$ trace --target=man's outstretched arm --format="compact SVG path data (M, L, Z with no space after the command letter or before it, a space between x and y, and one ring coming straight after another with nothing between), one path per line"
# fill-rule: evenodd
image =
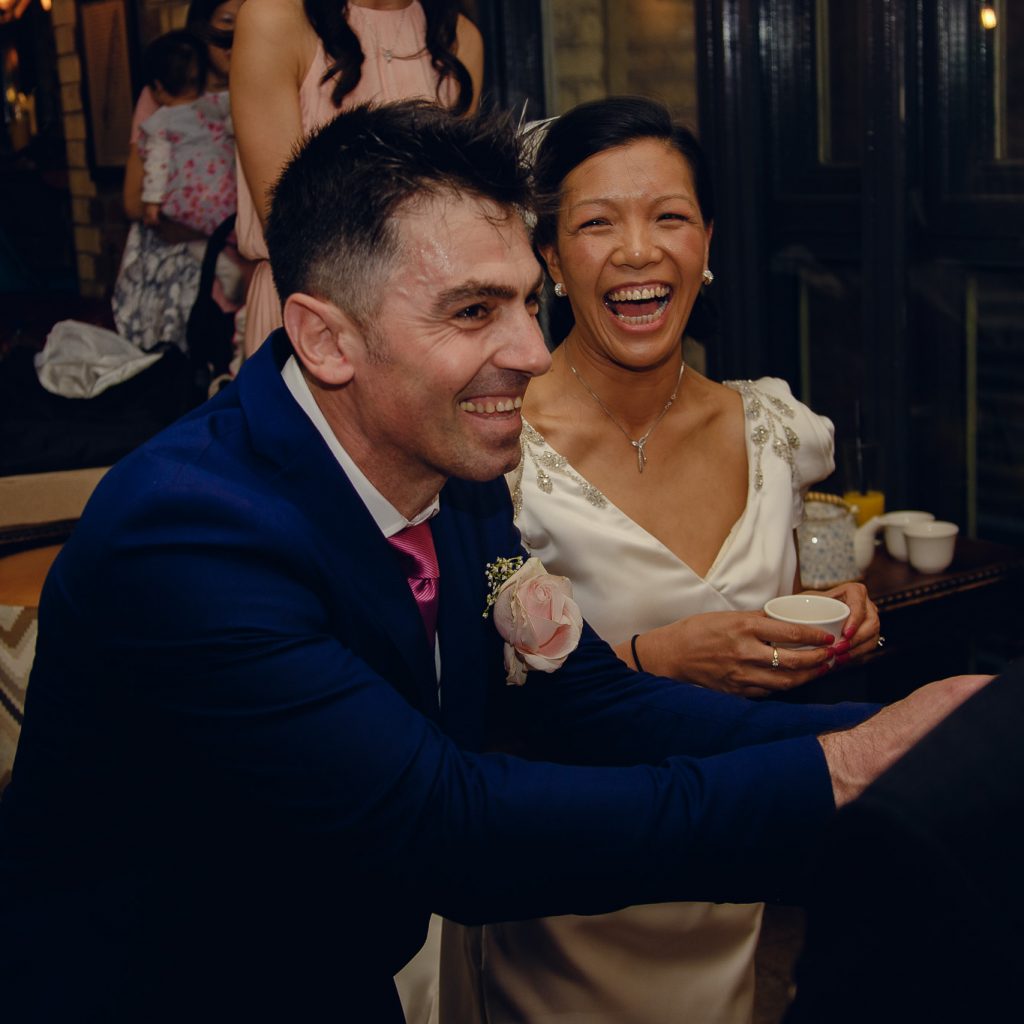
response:
M825 734L820 739L831 778L834 797L837 808L849 803L863 792L868 786L956 708L989 682L992 676L965 675L952 677L923 686L902 700L887 707L854 728Z

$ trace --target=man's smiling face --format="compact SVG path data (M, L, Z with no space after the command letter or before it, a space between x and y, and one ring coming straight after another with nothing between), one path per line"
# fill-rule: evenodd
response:
M546 372L551 362L537 320L541 274L521 218L489 201L466 195L447 194L419 199L397 215L401 251L366 334L366 346L355 359L350 408L362 440L372 453L372 466L362 466L381 491L400 507L399 493L440 488L448 476L480 481L494 479L519 463L520 406L529 378Z

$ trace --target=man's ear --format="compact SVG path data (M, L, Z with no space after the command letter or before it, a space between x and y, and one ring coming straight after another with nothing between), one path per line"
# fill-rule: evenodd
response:
M540 248L540 253L546 265L548 272L555 284L564 283L557 248L552 244Z
M283 309L283 323L297 356L307 371L317 380L326 385L342 385L348 383L354 375L353 355L355 346L361 343L362 333L356 324L334 304L303 293L293 293L286 299Z

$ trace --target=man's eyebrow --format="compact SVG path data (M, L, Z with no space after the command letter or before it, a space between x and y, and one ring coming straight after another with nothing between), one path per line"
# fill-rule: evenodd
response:
M446 310L452 306L462 303L484 298L495 298L505 300L515 300L517 291L509 285L470 280L446 290L439 295L435 303L435 308L440 311Z
M435 312L444 313L453 306L486 298L493 298L512 302L519 296L517 289L509 285L474 280L470 280L446 290L439 295L434 305ZM541 273L531 290L531 294L539 292L543 285L543 273Z

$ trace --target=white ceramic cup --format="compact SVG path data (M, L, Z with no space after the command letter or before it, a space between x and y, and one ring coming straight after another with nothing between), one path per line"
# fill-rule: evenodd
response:
M892 558L902 561L907 561L908 556L904 536L904 528L910 524L934 520L934 515L928 512L916 510L899 510L883 514L880 518L881 523L884 529L884 538L887 551Z
M953 561L958 525L944 521L929 521L909 524L903 529L910 565L920 573L938 573L946 569Z
M843 602L826 596L811 594L795 594L773 598L764 604L764 611L772 619L793 624L813 626L839 639L843 624L850 613L850 608ZM810 649L811 645L780 643L777 647L795 649Z

